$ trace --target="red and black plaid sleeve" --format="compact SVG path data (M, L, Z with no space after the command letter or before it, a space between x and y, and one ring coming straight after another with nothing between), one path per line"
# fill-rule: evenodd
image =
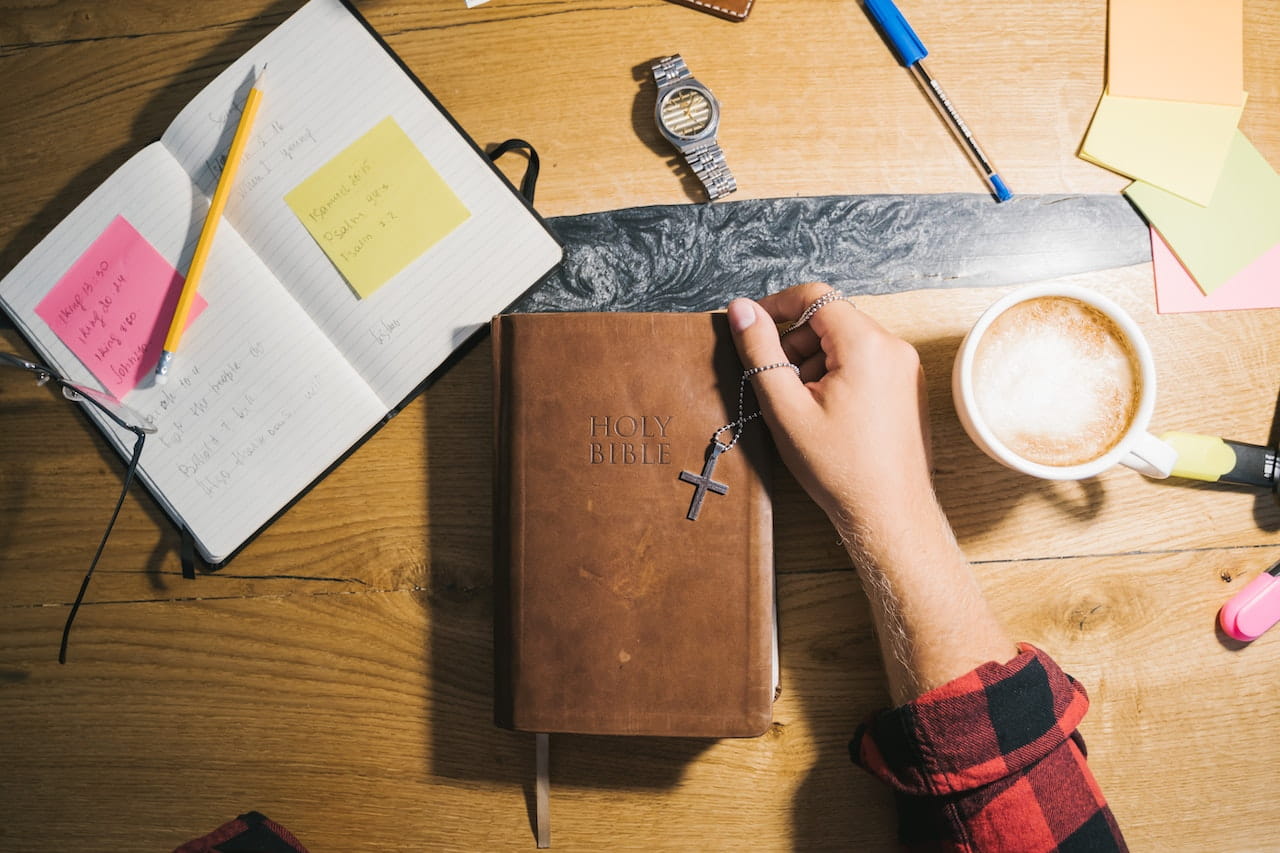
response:
M859 728L849 748L854 761L893 788L898 805L900 839L909 849L929 851L1127 851L1116 822L1086 762L1083 740L1075 729L1089 707L1086 690L1039 649L1020 643L1018 655L1007 664L991 662L898 708L879 713Z
M259 812L254 811L243 814L206 835L188 842L175 849L172 853L307 853L306 849L287 829Z

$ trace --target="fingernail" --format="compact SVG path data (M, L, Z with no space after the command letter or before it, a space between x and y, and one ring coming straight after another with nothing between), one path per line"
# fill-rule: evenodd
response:
M752 325L756 319L756 312L753 304L748 299L740 298L732 301L727 308L728 319L732 330L736 332L742 332Z

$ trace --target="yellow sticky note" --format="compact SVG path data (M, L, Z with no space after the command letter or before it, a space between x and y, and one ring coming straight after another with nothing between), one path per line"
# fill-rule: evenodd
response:
M1208 207L1201 207L1144 182L1133 183L1123 191L1165 240L1186 269L1206 294L1211 293L1280 242L1280 177L1242 133L1236 132L1217 188Z
M1237 91L1238 106L1233 106L1119 97L1111 94L1103 94L1081 148L1080 157L1109 169L1156 186L1201 205L1209 205L1227 158L1243 108L1244 94Z
M366 298L470 217L469 211L391 116L387 117L284 196L286 202L360 297Z
M1232 105L1243 86L1243 0L1110 0L1108 7L1108 54L1107 87L1110 94L1118 96Z

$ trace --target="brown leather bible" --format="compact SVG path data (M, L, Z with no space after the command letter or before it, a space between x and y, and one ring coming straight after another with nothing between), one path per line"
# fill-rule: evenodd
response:
M495 387L495 717L500 726L531 732L720 737L761 735L770 726L777 674L771 503L767 487L768 440L760 419L748 422L735 446L719 455L703 480L714 431L738 417L741 370L724 314L578 314L501 315L492 321ZM695 520L688 518L696 494L702 500ZM748 387L747 414L756 410Z

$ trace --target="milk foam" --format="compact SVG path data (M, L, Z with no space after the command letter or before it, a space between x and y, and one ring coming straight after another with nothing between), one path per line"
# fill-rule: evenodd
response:
M1001 315L987 330L976 351L973 369L975 399L981 416L998 439L1013 452L1029 461L1054 466L1083 464L1104 455L1122 439L1136 413L1141 393L1141 376L1134 353L1123 334L1108 317L1080 301L1064 297L1043 297L1018 304Z

